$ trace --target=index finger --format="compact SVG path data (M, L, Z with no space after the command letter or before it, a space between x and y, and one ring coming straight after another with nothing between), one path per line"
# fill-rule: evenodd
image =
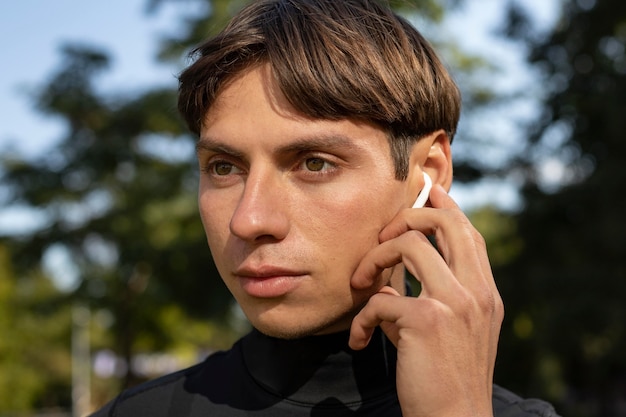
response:
M491 272L484 240L459 207L441 186L434 186L430 196L431 207L420 209L406 209L399 213L379 234L379 239L382 243L393 240L410 231L419 231L425 235L434 235L439 252L458 281L465 286L474 287L475 289L484 288L485 284L495 286L492 281Z
M443 187L439 185L434 185L430 194L430 202L432 208L453 209L461 210L454 200L451 198ZM394 218L379 234L379 241L382 242L392 239L412 229L406 222L396 222ZM434 227L429 233L434 234ZM415 209L418 210L425 210L423 209Z

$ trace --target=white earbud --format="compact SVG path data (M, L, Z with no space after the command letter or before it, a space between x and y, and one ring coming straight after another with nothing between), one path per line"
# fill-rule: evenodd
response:
M425 172L423 172L424 180L424 186L417 197L415 202L412 207L415 208L419 208L423 207L426 203L429 197L430 190L432 189L432 181L429 175Z

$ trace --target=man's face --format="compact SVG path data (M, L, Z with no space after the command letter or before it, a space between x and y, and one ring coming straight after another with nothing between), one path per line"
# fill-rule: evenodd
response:
M198 145L198 155L201 172L199 191L200 212L210 248L221 277L253 325L262 332L275 336L288 338L347 329L353 316L370 296L384 284L402 282L402 268L384 270L380 282L370 289L357 291L350 287L350 278L365 253L378 244L378 234L399 210L410 205L406 183L395 180L386 133L373 125L350 120L334 121L310 119L296 112L277 88L267 67L262 65L242 74L224 88L207 114Z

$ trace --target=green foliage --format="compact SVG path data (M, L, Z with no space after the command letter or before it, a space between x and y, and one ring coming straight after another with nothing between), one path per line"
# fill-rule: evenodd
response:
M496 269L503 295L508 302L508 317L503 331L498 371L499 379L527 394L546 396L557 403L563 415L582 416L602 416L619 415L619 405L625 402L626 358L626 335L624 329L626 318L626 224L623 217L626 212L626 175L625 166L626 96L626 2L605 0L597 2L564 2L562 16L558 24L546 38L533 37L521 9L512 10L509 34L521 38L531 47L531 60L542 73L541 88L545 96L539 119L529 130L530 144L513 168L526 176L526 184L523 191L527 207L516 216L523 249L515 261ZM542 169L547 159L562 164L562 176L546 182Z
M205 11L200 13L184 13L182 18L183 24L180 33L162 40L159 55L160 59L166 61L179 61L181 57L193 47L198 45L210 35L215 33L225 26L233 15L252 0L195 0L191 2L196 7L189 7L189 9ZM447 8L456 7L463 0L391 0L387 3L400 13L409 15L417 11L426 21L441 21ZM153 11L168 3L175 4L181 0L148 0L148 10Z
M191 2L195 6L194 10L199 9L203 11L199 13L184 13L181 18L182 24L182 28L178 34L162 39L158 55L161 60L179 62L181 58L193 48L198 45L210 35L216 33L224 27L235 13L251 1L249 0L195 0ZM154 10L166 3L176 3L178 0L149 0L149 10Z
M242 330L242 324L232 312L232 299L214 268L197 211L195 191L197 178L194 156L194 138L188 135L176 112L176 87L172 86L130 93L99 92L98 77L110 67L109 56L95 47L68 45L63 50L59 66L35 96L37 108L43 113L64 121L66 128L58 146L35 159L15 155L2 157L2 188L12 203L39 209L46 219L43 227L23 235L3 237L16 273L0 275L1 302L0 329L3 335L0 344L2 370L0 384L0 410L26 410L36 406L69 405L69 374L70 306L77 302L91 309L90 338L93 352L109 349L128 363L139 354L171 352L189 362L195 361L198 349L208 350L227 347ZM194 14L182 14L183 31L162 41L159 57L163 60L179 60L185 52L222 26L247 1L197 0ZM43 258L54 249L67 254L77 273L77 283L66 293L61 293L41 274ZM391 3L407 15L418 11L426 20L439 21L458 0ZM122 387L155 375L139 375L130 371L119 384L114 380L93 376L93 400L96 405L107 400ZM505 262L517 248L510 229L496 235L507 247L499 257ZM458 50L450 52L469 70L482 67L483 61L468 57ZM479 169L467 165L465 178L473 179L480 175ZM489 92L482 90L475 94L477 104L490 98ZM6 321L13 310L22 312L14 323ZM19 384L20 395L8 395L14 392L8 384ZM155 8L169 0L152 0L148 6ZM508 220L490 213L502 225L508 227ZM3 257L0 267L10 264ZM19 355L28 361L14 360Z
M9 250L0 244L0 335L0 400L0 412L21 412L37 408L69 406L70 374L69 336L71 327L69 309L63 295L56 290L48 278L35 270L17 280L13 271Z
M158 311L172 304L184 304L192 316L221 318L226 313L230 298L212 266L197 211L194 194L195 170L193 159L193 139L186 135L175 111L175 93L174 89L150 91L138 97L106 97L95 92L94 77L107 66L105 55L89 49L70 47L65 49L62 67L41 90L38 100L40 110L63 118L67 124L67 133L58 147L37 160L13 160L5 164L5 180L15 201L45 210L47 224L45 228L11 241L18 269L25 272L38 264L51 246L61 247L70 254L73 262L80 272L81 278L73 297L85 300L92 308L109 310L113 317L112 332L114 350L129 361L137 347L135 341L148 335L153 349L163 349L177 342L160 327ZM135 379L129 374L127 384Z
M489 256L491 265L495 268L501 266L506 265L518 256L522 248L522 242L518 235L517 225L514 218L510 215L502 212L494 207L486 206L475 211L469 216L472 223L484 238L488 245Z

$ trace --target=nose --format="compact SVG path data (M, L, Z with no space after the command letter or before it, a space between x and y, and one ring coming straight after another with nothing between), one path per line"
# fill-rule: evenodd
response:
M279 241L286 237L289 230L289 219L287 214L285 185L281 185L279 180L269 175L259 176L254 177L248 176L240 199L229 225L231 233L243 240L251 242L257 242L262 240Z

